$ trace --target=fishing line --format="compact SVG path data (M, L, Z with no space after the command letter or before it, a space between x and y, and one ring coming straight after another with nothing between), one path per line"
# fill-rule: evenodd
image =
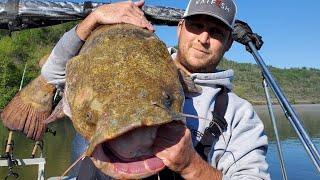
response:
M164 107L156 102L151 102L151 104L158 107L170 112L171 114L175 115L179 115L183 117L186 117L191 118L195 120L198 119L205 120L211 122L216 125L220 132L222 136L224 142L227 147L227 145L226 140L223 134L223 132L221 128L217 122L216 124L216 122L203 117L201 117L189 114L181 113L177 112L173 112L169 109Z
M59 180L62 180L65 175L80 161L82 161L86 156L86 150L74 163L70 165L66 171L60 176Z
M212 121L208 119L201 117L193 115L181 113L178 113L182 116L187 117L195 119L200 119L209 121L216 125L220 132L222 136L224 142L227 147L227 144L225 138L223 134L223 132L221 128L218 123L217 123L214 121Z

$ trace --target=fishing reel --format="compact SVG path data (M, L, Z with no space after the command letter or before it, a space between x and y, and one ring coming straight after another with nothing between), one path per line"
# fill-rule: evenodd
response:
M7 161L8 169L9 171L7 175L6 175L4 179L6 180L10 177L19 178L19 174L13 171L13 168L18 165L18 161L13 157L14 141L10 138L12 138L12 132L9 133L9 138L6 140L5 145L5 154L1 155L0 154L0 159L8 160Z
M53 135L54 136L56 136L56 131L50 128L46 128L46 129L45 133L49 133Z
M17 160L13 158L13 153L7 153L6 156L7 161L8 165L9 172L8 173L5 177L5 180L6 180L10 177L19 178L19 174L13 171L13 168L18 165L18 161Z

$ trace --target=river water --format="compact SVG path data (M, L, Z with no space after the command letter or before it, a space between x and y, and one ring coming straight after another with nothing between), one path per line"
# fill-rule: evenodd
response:
M283 114L280 106L275 106L274 111L276 115L277 125L283 151L286 170L287 170L288 179L294 179L298 180L303 179L311 180L316 179L320 179L320 173L316 169L311 160L308 156L302 145L299 140L295 132ZM255 108L260 117L263 121L265 125L265 131L268 136L269 140L269 147L267 156L267 160L269 164L269 170L271 174L272 179L281 179L281 172L273 128L270 120L268 111L266 106L256 106ZM320 150L320 105L296 105L294 107L303 121L303 125L311 137L313 142L318 150Z
M304 150L295 133L282 113L279 106L274 106L274 110L276 115L278 128L284 155L285 164L287 169L288 179L296 180L305 179L311 180L316 179L320 179L320 174L319 174ZM44 150L43 154L46 158L45 175L49 177L61 175L71 163L70 157L71 153L71 143L75 132L70 122L71 121L63 120L49 126L57 131L57 135L56 136L46 133L44 140ZM265 125L265 131L269 139L269 147L267 156L267 160L269 164L269 169L272 179L281 179L281 172L277 152L273 129L266 106L256 106L255 108L260 117L263 121ZM303 120L304 127L306 128L317 148L320 149L320 105L296 105L295 108ZM27 139L22 135L18 133L14 133L14 158L29 158L33 147L33 142ZM37 175L37 167L35 166L15 167L14 170L19 173L21 179L36 179ZM8 133L8 131L0 124L0 149L1 155L4 151L4 146ZM0 179L4 179L8 171L7 167L0 167ZM38 152L37 157L41 154Z

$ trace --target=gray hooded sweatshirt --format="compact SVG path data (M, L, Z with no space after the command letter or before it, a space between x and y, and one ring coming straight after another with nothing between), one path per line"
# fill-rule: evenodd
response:
M212 119L212 111L213 111L217 93L221 90L220 86L223 86L230 90L228 94L229 100L225 116L228 125L226 130L217 138L213 142L211 150L209 153L207 161L211 166L221 171L223 175L223 179L271 179L268 170L268 165L266 161L266 155L268 142L264 130L263 124L254 110L251 104L247 100L242 99L232 92L232 81L234 73L232 69L213 73L195 73L190 76L194 82L202 88L202 94L187 94L184 106L184 113L194 115L208 119ZM80 40L73 28L62 37L54 48L47 61L43 67L41 73L50 84L54 84L59 88L63 87L65 80L65 68L67 61L78 53L84 42ZM210 122L205 120L196 120L187 118L187 127L192 131L203 133L206 127L208 127ZM85 141L78 140L77 149L79 156L86 146ZM192 133L192 139L195 147L200 139ZM169 48L169 52L175 57L176 53L175 49Z

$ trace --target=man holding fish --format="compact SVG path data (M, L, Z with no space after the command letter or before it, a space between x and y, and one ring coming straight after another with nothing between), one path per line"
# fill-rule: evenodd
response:
M183 18L180 22L177 29L178 41L178 49L169 48L173 60L183 77L190 80L193 87L185 91L185 101L182 113L187 114L186 124L177 122L167 124L159 127L152 147L153 154L160 159L168 169L159 173L156 178L167 179L181 178L188 179L270 179L266 160L267 144L267 138L263 131L263 125L250 103L240 98L231 91L232 87L233 71L229 70L221 71L216 68L225 53L231 46L233 41L231 34L235 20L236 6L233 0L190 0ZM135 25L153 32L154 28L144 15L140 8L144 5L144 0L134 2L122 2L100 6L75 27L64 35L57 44L42 69L42 75L47 83L60 87L64 87L65 79L65 67L68 60L77 55L83 44L94 30L100 25L126 23ZM215 119L215 114L222 115L218 120L218 132L207 133L208 129L215 126L205 119ZM205 150L205 144L201 144L206 137L210 139L209 150ZM198 116L198 120L193 119Z

